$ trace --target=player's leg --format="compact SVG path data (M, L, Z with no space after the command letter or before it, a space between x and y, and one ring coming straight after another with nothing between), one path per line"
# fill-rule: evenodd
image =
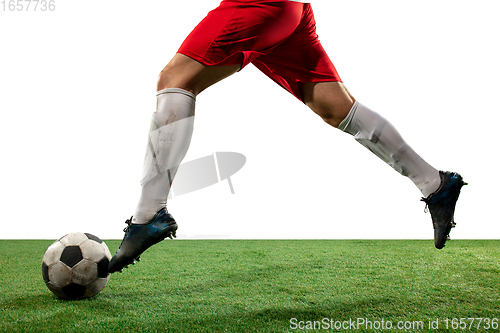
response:
M141 180L142 190L138 205L132 222L136 224L147 224L159 210L165 207L171 184L175 176L177 169L188 150L194 127L195 103L196 95L213 84L231 75L239 69L240 65L214 66L208 66L179 53L174 57L159 75L157 87L157 110L153 113L145 160L143 179Z
M153 116L144 172L142 193L132 224L146 224L156 214L159 208L165 207L169 187L173 180L177 169L188 148L193 128L195 96L213 84L229 76L242 68L254 58L269 51L292 33L300 21L303 5L298 3L282 2L274 4L257 1L250 7L242 6L237 3L223 1L219 7L209 13L191 33L182 44L178 52L160 74L157 86L157 111Z
M294 31L301 18L303 5L299 3L282 2L274 4L257 1L249 7L228 1L222 2L220 6L208 14L184 41L178 52L160 74L157 86L157 111L154 113L146 157L145 172L142 182L143 186L141 198L132 222L136 224L148 223L159 208L166 205L165 187L169 187L175 175L176 169L187 150L192 133L194 116L194 97L211 85L229 76L242 68L254 58L268 52Z
M278 45L294 31L302 15L303 4L285 1L275 2L252 1L252 6L242 6L240 2L224 1L217 8L209 13L191 33L179 48L179 52L165 68L160 75L158 82L157 109L153 116L145 161L142 193L134 217L128 220L124 240L109 265L111 272L118 270L130 263L149 247L167 237L174 235L177 227L175 221L166 210L166 199L177 168L188 149L193 127L195 99L196 95L211 85L237 71L257 57L268 52Z
M450 230L454 225L453 217L455 206L461 187L465 184L461 176L455 173L438 171L418 155L404 140L400 134L390 122L377 113L355 100L341 82L323 82L321 83L307 83L303 85L302 91L303 101L327 123L352 135L361 144L367 148L401 174L412 180L422 193L431 212L435 233L435 246L440 249L444 246Z
M344 121L344 130L354 135L356 139L401 173L409 176L426 197L437 189L440 184L440 173L422 159L407 145L399 134L389 122L377 114L357 102L344 86L333 64L321 44L315 31L316 27L312 7L308 4L304 4L302 19L294 33L270 53L254 60L253 64L261 71L305 103L328 123L336 128ZM354 121L347 123L355 114Z
M240 65L216 66L207 66L181 54L176 54L172 60L160 74L158 81L157 102L157 110L153 113L144 162L141 193L136 210L132 218L126 221L125 236L118 250L111 260L109 266L109 272L121 271L123 267L134 263L146 249L168 237L175 236L177 225L173 217L167 212L166 205L169 191L178 168L188 149L193 134L196 95L210 86L237 71Z
M213 66L209 66L197 61L192 58L178 52L161 72L158 78L157 87L157 91L170 88L178 88L183 89L197 95L210 86L223 79L235 73L241 68L241 64L237 64Z
M356 100L341 81L332 81L331 82L301 83L301 93L302 101L313 111L317 114L327 123L332 126L337 128L339 125L345 118L351 109Z
M309 4L304 4L301 22L292 35L270 53L255 60L254 64L264 73L310 107L328 123L354 136L356 140L381 158L399 172L411 179L424 195L424 199L430 210L434 226L435 247L439 248L443 247L451 228L454 224L454 211L460 190L464 183L461 176L455 173L437 171L417 154L404 140L391 123L381 116L355 100L344 86L333 64L318 39L313 11Z
M303 94L303 101L326 122L354 136L355 139L400 173L410 178L419 189L425 197L437 190L441 182L439 172L420 157L403 139L393 125L380 115L355 100L341 82L304 83Z

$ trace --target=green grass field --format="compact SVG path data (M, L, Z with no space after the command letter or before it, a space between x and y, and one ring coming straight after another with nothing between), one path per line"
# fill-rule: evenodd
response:
M67 301L56 299L46 287L41 277L41 258L50 241L1 240L0 245L0 332L282 332L313 331L298 328L321 323L323 328L315 331L338 331L334 325L369 320L374 326L391 323L394 331L430 332L429 323L438 319L439 331L497 331L494 320L488 329L485 320L468 320L465 329L452 329L452 318L500 318L500 241L450 241L443 251L434 250L432 241L338 240L183 240L165 241L145 252L140 263L128 269L122 274L113 274L106 288L94 298L77 301ZM380 331L365 324L355 331ZM106 241L113 253L120 241ZM399 330L396 325L403 322L408 329Z

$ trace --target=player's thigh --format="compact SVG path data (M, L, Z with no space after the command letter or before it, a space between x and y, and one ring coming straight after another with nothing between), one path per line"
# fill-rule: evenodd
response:
M157 87L157 91L168 88L180 88L191 92L196 95L210 86L240 70L241 65L238 64L234 65L212 66L205 65L189 57L179 53L178 52L161 72L158 79Z
M326 122L337 128L340 123L347 115L351 109L355 101L355 99L350 93L342 82L336 81L331 82L323 82L303 83L301 87L303 102Z
M243 67L262 54L267 52L278 45L294 31L299 23L302 15L304 4L286 1L272 2L255 1L250 5L243 1L223 1L219 7L209 13L193 30L181 45L179 51L161 73L158 82L158 90L169 88L182 88L197 94L217 82L229 76Z

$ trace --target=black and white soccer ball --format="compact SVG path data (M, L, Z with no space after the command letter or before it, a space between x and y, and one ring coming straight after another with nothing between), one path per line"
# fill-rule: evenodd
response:
M42 264L42 276L47 286L54 294L60 298L69 299L81 299L91 297L100 292L106 285L109 279L108 266L111 256L110 252L106 244L99 238L91 234L78 232L68 234L51 244L47 249L43 257Z

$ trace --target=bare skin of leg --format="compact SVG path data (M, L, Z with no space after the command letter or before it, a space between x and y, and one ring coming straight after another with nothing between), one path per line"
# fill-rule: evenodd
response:
M168 88L180 88L191 92L197 95L210 86L233 74L239 70L241 66L240 65L214 66L208 66L182 54L177 53L173 58L161 72L158 79L157 90L158 91Z
M355 99L349 92L342 82L320 82L316 83L307 83L302 85L302 94L304 103L324 120L325 122L334 127L338 127L341 122L347 115L351 109L355 101Z
M197 95L210 86L235 73L240 69L240 65L216 66L207 66L187 56L177 53L159 75L157 86L157 91L169 88L180 88L191 92ZM305 83L302 87L303 102L323 119L327 123L336 128L350 111L355 101L354 97L351 95L342 82L320 82L316 83Z

